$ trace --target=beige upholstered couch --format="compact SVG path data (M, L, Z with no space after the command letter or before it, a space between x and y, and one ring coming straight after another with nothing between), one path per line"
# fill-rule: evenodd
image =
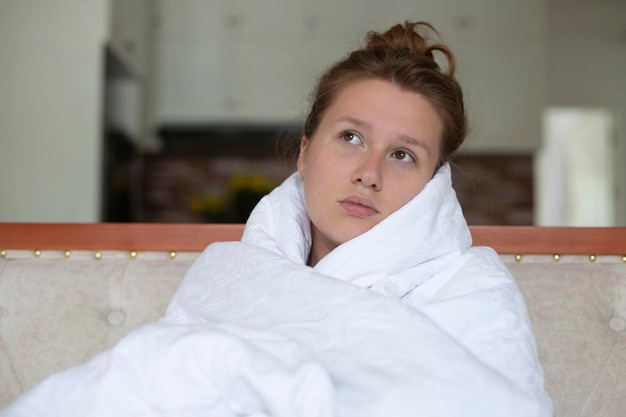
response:
M160 317L183 275L202 249L214 241L239 239L242 225L54 224L0 224L0 409L22 392L51 373L83 361L110 346L137 326ZM608 228L473 227L475 245L489 245L499 252L517 279L528 304L537 339L539 353L546 373L546 387L553 399L557 416L626 416L626 228Z

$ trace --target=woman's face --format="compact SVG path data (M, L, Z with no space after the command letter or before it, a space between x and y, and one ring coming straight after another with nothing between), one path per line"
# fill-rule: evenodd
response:
M434 107L422 95L402 89L387 81L367 79L350 83L340 92L335 101L327 110L312 138L303 137L297 167L304 181L305 204L312 223L313 244L309 264L313 265L337 246L369 230L418 194L432 177L440 158L440 143L443 127L442 122Z

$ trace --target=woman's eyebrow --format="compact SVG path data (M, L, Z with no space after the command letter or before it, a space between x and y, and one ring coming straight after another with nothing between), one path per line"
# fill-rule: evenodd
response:
M431 151L429 147L422 141L416 138L406 135L402 134L404 135L400 135L400 140L410 145L416 146L422 148L429 156L431 153Z

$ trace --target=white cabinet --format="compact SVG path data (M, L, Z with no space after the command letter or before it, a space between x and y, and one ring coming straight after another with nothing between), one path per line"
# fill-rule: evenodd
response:
M109 37L108 45L114 55L120 60L127 70L134 76L139 76L144 74L146 70L148 49L150 40L150 0L110 0Z
M432 22L458 58L458 75L466 94L472 129L466 148L472 151L528 152L536 148L540 140L541 116L545 95L544 66L544 0L395 0L384 2L377 0L316 0L269 0L262 2L250 0L183 0L176 2L162 0L155 6L161 22L155 38L156 56L156 114L160 123L210 122L298 122L304 117L308 104L308 96L322 70L362 43L367 29L383 30L405 20L424 20Z
M546 61L546 44L544 0L530 0L522 2L515 0L471 0L470 5L465 50L461 50L462 64L467 67L461 69L470 117L472 132L465 149L478 151L531 152L539 147L542 133L541 120L547 102Z
M155 88L157 113L160 122L263 121L284 121L298 116L297 102L305 101L310 82L307 71L302 74L298 60L303 54L302 16L300 3L287 0L277 0L262 3L249 1L212 1L187 0L177 3L165 1L159 2L157 12L162 23L156 28L155 42L157 67Z
M154 21L152 0L107 0L108 11L107 54L107 61L105 79L105 122L107 128L114 128L125 133L139 149L149 149L157 147L158 143L153 132L153 86L155 70L153 63L153 35Z

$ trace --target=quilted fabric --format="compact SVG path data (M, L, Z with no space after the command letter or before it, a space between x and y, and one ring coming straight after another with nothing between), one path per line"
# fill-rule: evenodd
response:
M0 408L24 391L52 373L84 361L114 344L122 337L141 324L156 320L162 316L170 299L182 277L198 254L180 254L174 259L170 259L167 253L141 253L135 260L126 252L105 251L101 253L101 260L94 259L93 252L73 251L70 258L65 257L63 251L43 251L40 257L33 256L33 251L8 250L6 258L0 259Z
M573 416L590 417L595 416L614 417L623 416L626 409L626 333L619 324L626 316L626 265L618 256L599 256L592 263L587 256L561 256L558 262L548 255L525 255L520 262L514 261L511 256L505 258L510 269L515 276L525 296L535 331L539 356L546 375L546 389L552 396L556 416Z

